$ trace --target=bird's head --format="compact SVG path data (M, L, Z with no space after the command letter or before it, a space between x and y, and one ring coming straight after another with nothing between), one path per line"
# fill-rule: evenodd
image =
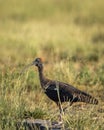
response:
M24 68L21 72L20 74L21 74L27 69L31 66L35 65L36 66L40 69L43 69L42 60L41 58L37 58L30 64L29 64L26 66Z
M37 58L33 61L32 65L34 65L38 67L41 67L42 65L42 59L41 58Z

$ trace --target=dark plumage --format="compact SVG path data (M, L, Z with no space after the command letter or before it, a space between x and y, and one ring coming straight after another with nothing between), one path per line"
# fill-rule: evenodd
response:
M74 104L72 103L75 102L83 102L93 104L98 104L98 100L93 97L90 95L84 92L79 90L71 85L69 85L69 84L58 81L52 80L45 78L44 74L43 73L43 64L41 58L36 58L31 65L34 65L38 67L39 76L41 85L46 95L58 105L60 109L60 113L62 110L60 104L60 103L65 102L70 102L70 105Z

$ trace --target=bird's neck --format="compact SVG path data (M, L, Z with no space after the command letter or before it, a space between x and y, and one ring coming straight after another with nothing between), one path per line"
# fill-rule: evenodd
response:
M46 83L46 79L43 73L43 66L39 67L38 66L39 76L41 85L43 88Z

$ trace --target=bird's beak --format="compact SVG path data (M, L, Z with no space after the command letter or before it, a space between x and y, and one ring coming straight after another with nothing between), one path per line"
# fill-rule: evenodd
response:
M25 66L20 73L20 75L24 73L24 71L26 71L30 66L34 65L34 62L32 62L32 63Z

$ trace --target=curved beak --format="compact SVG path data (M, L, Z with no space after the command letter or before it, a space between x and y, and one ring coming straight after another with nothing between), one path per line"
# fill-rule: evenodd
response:
M35 64L34 63L33 61L32 63L25 66L20 73L21 76L24 72L25 71L31 66Z

